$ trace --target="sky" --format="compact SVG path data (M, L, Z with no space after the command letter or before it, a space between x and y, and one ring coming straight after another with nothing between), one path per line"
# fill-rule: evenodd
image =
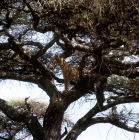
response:
M45 92L40 89L37 85L33 84L29 84L24 82L20 82L12 80L5 80L0 83L0 98L5 99L3 100L18 99L23 99L30 96L30 99L34 99L38 101L47 102L47 103L49 102L49 98ZM90 127L80 135L77 139L78 140L138 140L139 138L139 134L133 133L131 133L120 128L118 128L109 124L97 124ZM78 100L77 102L72 104L68 109L67 112L70 118L73 122L75 122L81 117L89 110L90 106L90 104L83 104L81 105Z

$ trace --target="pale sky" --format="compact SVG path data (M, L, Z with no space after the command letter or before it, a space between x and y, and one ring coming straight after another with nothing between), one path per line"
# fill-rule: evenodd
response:
M37 101L49 102L49 98L44 91L41 90L37 85L33 84L28 84L24 82L22 82L6 80L8 82L3 81L1 82L0 87L0 98L7 100L15 98L18 99L23 98L23 99L29 96L30 96L31 99L39 100ZM139 138L139 134L133 133L131 133L120 128L118 128L109 124L97 124L90 127L79 136L77 140L138 140ZM75 102L77 103L72 104L68 110L67 111L72 121L76 122L80 117L81 117L89 110L90 104L84 104L81 106L79 106L79 102Z

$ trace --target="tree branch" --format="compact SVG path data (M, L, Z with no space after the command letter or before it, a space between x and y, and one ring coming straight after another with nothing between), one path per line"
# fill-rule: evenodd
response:
M17 42L13 40L11 43L12 43L12 49L19 54L21 58L22 58L26 61L30 62L33 66L38 68L48 79L52 79L51 75L49 71L44 64L41 64L43 63L39 60L35 60L37 59L32 58L26 54L24 52Z
M108 71L109 69L109 73L111 73L116 74L120 76L125 76L131 78L135 78L139 76L139 72L138 68L139 64L139 61L135 62L125 62L113 59L106 57L104 57L103 60L104 61L106 66L107 66Z
M15 107L13 107L9 105L8 104L5 100L1 99L0 100L0 109L6 116L12 120L25 123L27 126L29 130L33 136L33 137L37 137L39 135L41 138L42 134L42 127L38 121L37 117L36 117L31 114L27 112L29 111L24 111L24 112L14 108Z
M123 128L123 129L131 132L135 132L139 133L139 129L135 127L131 127L127 125L126 124L116 120L117 121L113 120L108 121L113 125L118 126L116 127Z
M70 47L71 49L76 50L87 52L92 52L92 48L94 47L90 47L84 44L79 44L71 41L65 36L64 35L63 39Z
M47 68L41 61L29 56L25 53L24 52L21 45L20 46L19 42L16 42L12 36L8 31L9 30L5 29L6 33L10 38L9 37L9 42L11 45L11 47L14 52L18 53L21 58L26 61L30 63L35 67L33 68L39 69L39 70L41 73L43 77L42 79L42 76L40 80L39 78L39 84L38 82L39 87L46 91L47 93L50 97L54 95L58 94L58 92L53 82L53 79L51 73ZM55 39L49 42L51 43L47 46L48 45L44 46L47 48L50 45L52 45L55 41Z
M22 1L26 4L30 11L32 15L34 23L33 21L33 27L36 31L41 33L45 33L49 31L51 31L55 32L55 26L48 25L44 27L45 28L39 27L39 25L40 17L39 17L30 5L29 2L28 2L25 0Z
M0 75L0 79L8 79L17 80L25 82L31 82L37 84L38 82L39 77L40 79L39 75L38 77L35 75L36 76L32 75L20 75L22 74L19 75L12 73L1 72Z
M65 139L65 140L76 139L82 132L83 131L93 124L98 123L102 121L103 122L107 122L108 124L109 120L108 118L103 118L99 120L98 118L98 120L92 119L96 114L102 111L105 111L106 110L116 105L126 103L138 102L138 99L137 98L125 97L127 98L123 98L113 102L105 106L103 106L103 110L102 109L100 110L97 104L96 102L96 104L91 110L80 119L77 122L69 133Z
M47 50L51 47L52 47L52 46L56 41L58 38L57 36L53 36L55 37L46 45L44 46L46 47L42 47L36 54L37 55L34 55L35 60L36 59L43 55L46 51Z

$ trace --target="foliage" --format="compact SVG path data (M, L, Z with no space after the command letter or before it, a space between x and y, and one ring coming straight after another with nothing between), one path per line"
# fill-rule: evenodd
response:
M26 111L16 108L0 98L0 110L11 120L21 123L26 124L26 127L34 140L59 140L64 137L65 140L75 139L85 130L90 126L99 123L108 123L132 132L139 132L138 119L138 114L135 108L130 109L124 104L138 103L139 99L138 98L139 56L139 4L138 0L84 0L51 0L47 1L43 0L1 0L0 7L1 12L0 15L0 77L2 80L7 79L29 82L37 84L39 88L43 89L50 98L50 102L47 109L40 106L38 110L44 110L44 120L42 125L37 118L40 114L33 115L30 106L26 105ZM63 133L62 125L64 113L70 105L79 99L83 99L83 101L90 102L96 101L92 106L88 112L73 125L71 130L68 133L66 128ZM62 73L56 61L56 56L60 54L71 67L77 66L79 71L79 78L75 80L70 79L70 88L66 91L57 89L62 83L62 87L65 79L61 78ZM84 68L89 69L89 73L84 75L82 73Z

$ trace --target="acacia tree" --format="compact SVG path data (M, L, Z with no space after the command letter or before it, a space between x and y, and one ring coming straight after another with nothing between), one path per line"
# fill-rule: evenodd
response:
M44 90L50 98L50 102L45 112L43 124L40 124L36 116L32 115L29 110L22 112L11 106L5 101L0 98L0 110L11 120L24 123L32 135L34 140L60 140L63 136L61 133L61 126L64 113L69 106L69 105L82 97L86 100L88 98L96 101L87 113L83 117L78 120L69 132L65 133L65 140L74 140L85 130L90 126L99 123L108 123L132 132L139 132L138 117L138 113L133 112L127 108L118 109L119 105L129 103L134 103L139 101L137 84L139 73L138 69L139 65L138 55L139 51L138 43L139 33L138 31L139 27L139 4L137 0L102 0L87 0L83 1L79 0L53 0L49 1L41 0L1 0L0 7L1 11L0 18L0 79L10 79L34 83ZM56 67L55 60L57 54L61 54L65 59L69 61L70 66L78 65L79 77L76 81L70 79L70 87L68 91L62 91L58 90L56 82L60 84L64 83L64 79L59 78L59 68ZM82 75L82 72L84 68L89 70L89 73Z

